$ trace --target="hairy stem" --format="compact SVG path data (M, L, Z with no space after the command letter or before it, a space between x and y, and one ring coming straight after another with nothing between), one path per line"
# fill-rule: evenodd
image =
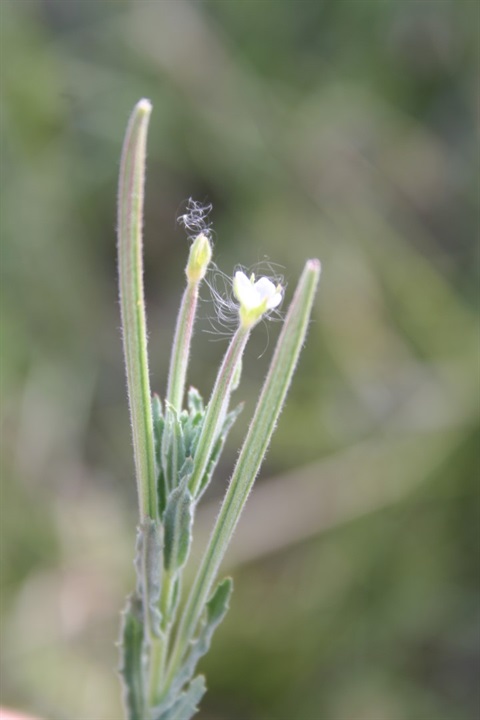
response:
M148 368L146 323L143 285L142 222L147 128L151 111L151 103L144 99L139 102L134 109L129 122L122 151L118 198L118 263L121 315L130 413L133 439L135 467L140 516L141 522L147 517L157 519L157 503L150 388Z
M198 298L198 282L188 282L183 295L177 321L171 357L166 400L177 412L181 413L185 388L191 341Z
M239 326L225 355L214 386L207 408L204 423L195 454L195 464L190 483L190 488L194 497L197 493L203 476L206 470L211 453L223 420L227 411L233 386L236 378L236 370L240 361L250 333L250 329Z
M171 682L180 665L197 626L216 577L219 567L266 452L278 418L280 414L305 337L321 266L317 260L309 260L305 267L287 315L250 427L244 442L223 503L204 556L191 590L181 619L169 664L166 686Z

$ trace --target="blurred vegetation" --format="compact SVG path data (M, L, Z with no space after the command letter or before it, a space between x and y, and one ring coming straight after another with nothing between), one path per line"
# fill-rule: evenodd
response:
M141 96L152 99L145 226L152 387L162 392L188 245L175 221L189 196L212 203L217 263L223 271L269 259L282 267L291 292L306 257L318 256L323 262L321 289L309 338L281 423L227 563L236 585L232 608L204 664L210 689L198 718L209 720L468 720L478 716L479 627L478 368L478 181L473 160L479 149L475 125L479 12L475 2L231 0L143 2L1 0L2 243L1 702L52 720L121 720L115 641L120 610L133 582L132 562L136 508L116 287L115 232L116 184L121 143L130 109ZM255 332L238 394L248 401L199 524L205 528L223 490L279 328L270 323ZM191 380L207 397L226 342L206 333L214 312L205 288L201 327L196 334Z

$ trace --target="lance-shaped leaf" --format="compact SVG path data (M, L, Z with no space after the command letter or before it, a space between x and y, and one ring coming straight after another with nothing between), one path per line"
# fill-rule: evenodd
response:
M189 473L187 473L179 486L170 493L164 515L164 564L166 569L174 572L179 570L185 563L188 555L191 539L191 528L193 520L193 502L188 486Z
M152 409L153 427L154 441L155 459L158 464L160 464L160 457L162 438L164 426L164 421L162 405L161 401L158 395L155 393L152 399Z
M218 626L224 618L229 608L229 603L233 587L233 582L231 578L226 578L220 582L206 605L205 611L205 615L198 638L193 642L189 650L187 658L172 682L170 688L170 694L173 698L177 696L179 692L192 678L200 658L207 653L210 647L213 634Z
M188 395L188 408L191 414L203 414L204 410L204 405L203 400L200 394L197 389L192 386L189 388Z
M160 399L158 395L154 394L152 402L153 433L154 443L155 466L158 500L160 517L162 517L165 508L168 491L166 487L166 482L163 471L162 462L162 441L165 423Z
M203 676L197 676L191 683L186 691L182 693L178 699L167 709L163 711L161 709L158 715L154 708L153 716L153 720L189 720L195 715L198 710L198 704L206 691L205 680Z
M183 464L186 456L185 449L184 433L181 420L176 411L172 406L167 405L165 416L165 422L162 441L162 449L161 453L162 469L165 480L165 486L169 492L179 485L179 471Z
M185 445L185 452L187 456L193 457L202 428L205 415L205 411L202 398L196 389L191 387L188 394L188 413L182 413L181 420L183 424L183 428Z
M146 659L144 647L143 619L142 614L142 604L137 595L128 598L127 606L122 616L121 638L119 643L121 654L121 663L119 671L123 681L124 699L128 720L144 720L145 714Z
M148 638L151 634L156 637L160 637L161 614L158 606L161 592L162 572L163 529L160 523L148 519L137 529L137 540L135 564L137 576L137 593L142 600L143 606L144 620Z

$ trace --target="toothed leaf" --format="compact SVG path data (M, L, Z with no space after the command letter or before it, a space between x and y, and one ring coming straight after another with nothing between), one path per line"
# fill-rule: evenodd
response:
M202 624L200 632L197 638L192 644L186 660L175 677L170 688L170 697L175 697L178 693L190 680L194 673L199 660L204 655L208 652L214 632L225 616L229 606L229 602L233 588L233 582L231 578L226 578L218 584L213 594L206 604L205 615Z
M197 676L190 684L187 690L181 694L179 698L168 708L158 714L153 713L153 720L189 720L195 715L198 710L198 704L206 691L205 680L203 676Z
M144 638L143 629L142 604L140 598L135 595L128 598L126 608L122 616L121 638L120 642L121 662L119 670L124 691L124 701L127 712L128 720L145 720L145 694L146 660L143 642Z
M148 519L137 529L137 538L135 564L137 576L137 593L148 605L148 614L151 631L157 637L161 637L161 614L158 606L160 598L162 577L162 567L163 530L161 525L152 520Z

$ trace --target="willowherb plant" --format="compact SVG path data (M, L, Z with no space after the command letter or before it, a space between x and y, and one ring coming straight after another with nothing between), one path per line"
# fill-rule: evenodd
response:
M320 271L319 260L308 260L287 313L257 405L208 544L187 597L182 601L182 571L189 555L196 505L209 484L229 430L240 410L230 408L231 393L238 384L243 353L253 327L281 302L284 289L264 276L257 280L237 270L233 279L237 326L221 365L207 406L195 388L188 389L186 407L184 401L189 354L199 290L212 257L209 228L199 205L193 203L182 219L192 241L186 269L187 282L180 306L171 355L168 385L164 402L150 392L143 285L142 218L146 139L151 103L142 99L132 112L123 147L119 185L118 214L118 262L122 327L140 517L138 529L135 564L137 580L135 592L129 597L123 617L121 645L121 667L128 720L190 720L205 691L204 676L194 674L199 659L208 651L213 633L227 611L232 588L230 577L216 584L218 570L263 459L283 405L306 333Z

